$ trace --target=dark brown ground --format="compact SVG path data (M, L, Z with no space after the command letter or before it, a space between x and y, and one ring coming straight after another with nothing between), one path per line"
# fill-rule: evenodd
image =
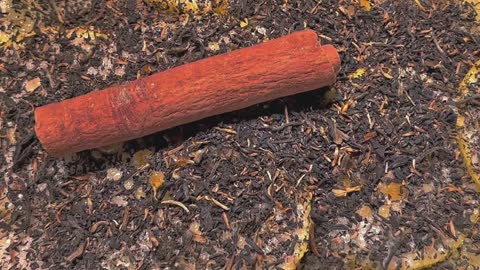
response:
M0 224L3 269L37 268L68 269L254 269L272 269L284 263L284 257L291 254L296 242L292 234L299 225L297 207L308 193L312 192L311 217L314 227L310 234L309 251L301 262L304 269L393 268L407 257L414 261L431 255L453 257L436 265L437 269L459 269L479 263L479 237L474 224L480 201L474 185L466 174L455 140L457 86L478 57L480 36L472 5L443 1L422 1L425 12L413 1L376 1L369 13L353 1L231 1L228 19L217 15L168 15L141 1L125 1L85 1L74 7L38 0L25 15L34 23L33 34L19 42L25 47L3 46L0 55L0 126L2 135L15 134L1 138L0 188L6 196ZM117 152L87 151L65 159L51 159L41 148L33 132L33 107L76 96L216 54L251 45L306 28L314 29L323 36L321 42L334 44L341 54L342 69L334 89L338 96L324 89L263 104L238 112L216 117L124 144ZM154 171L164 172L166 181L154 199L148 176ZM401 199L389 198L378 188L391 183L401 183ZM69 29L86 26L109 37L83 38L79 32L70 34ZM142 169L135 167L133 154L145 148L153 152ZM40 77L41 86L30 92L26 91L25 82ZM361 187L344 197L336 197L332 189L344 190L356 186ZM452 242L467 237L459 252L449 253ZM3 17L0 30L7 31L19 26ZM121 179L114 181L106 173L114 168L122 173ZM366 205L373 213L364 219L356 212ZM15 10L28 10L27 2L12 1ZM361 67L367 72L358 78L349 76ZM190 212L175 204L165 204L165 200L181 202ZM214 199L229 209L224 209L204 196ZM387 217L380 209L391 209ZM240 27L246 17L249 25Z

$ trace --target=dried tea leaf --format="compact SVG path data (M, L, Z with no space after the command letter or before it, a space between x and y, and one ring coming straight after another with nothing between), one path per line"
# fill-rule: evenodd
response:
M346 140L350 139L348 138L350 137L337 128L336 123L337 122L333 121L333 136L334 142L338 145L342 144L342 143L344 139Z
M195 262L188 262L184 257L180 257L176 263L176 265L178 268L179 269L190 270L194 270L198 269L196 266Z
M425 7L421 4L420 0L414 0L417 5L420 9L421 10L424 12L426 12L427 11Z
M206 149L201 149L199 150L198 150L194 152L189 155L189 156L194 159L193 160L195 164L199 164L201 161L203 157L203 155L206 151Z
M474 224L477 224L480 220L480 209L478 208L476 209L474 209L473 213L470 217L470 221Z
M176 180L179 180L181 177L180 172L180 168L176 168L173 172L172 174L172 178Z
M302 197L306 199L302 202L298 202L297 206L297 210L298 220L301 221L301 227L298 227L295 231L296 238L299 240L295 246L292 256L287 256L284 264L279 268L287 270L295 270L302 259L309 249L310 231L312 227L312 221L310 217L312 193L307 191Z
M380 183L378 186L378 190L385 195L389 196L392 201L395 201L407 199L408 193L406 189L403 185L398 183L394 183L386 184Z
M345 102L341 108L340 113L344 115L348 116L348 110L352 105L354 103L354 99L353 98L349 98L347 102Z
M182 168L188 165L194 164L195 162L187 157L183 156L175 156L174 158L173 156L174 163L175 161L176 168Z
M456 187L452 185L448 185L450 186L440 189L440 192L442 192L446 190L450 192L456 192L463 193L463 189L459 187Z
M369 132L364 135L364 139L363 143L367 142L371 140L376 137L377 137L377 135L376 131L372 131L370 132Z
M0 188L0 219L6 222L9 222L12 214L14 205L10 202L7 195L9 189L5 186L1 187Z
M429 184L424 184L422 185L422 189L424 193L429 193L434 191L434 187L433 183L427 183Z
M141 168L149 164L149 160L153 154L151 150L145 149L146 150L141 150L137 152L133 155L133 160L132 158L133 163L136 168Z
M33 79L26 82L25 85L25 90L28 92L32 92L37 89L37 88L41 86L41 81L39 77L37 77Z
M215 127L216 131L217 130L231 134L236 134L238 133L234 130L229 128L225 128Z
M15 145L17 141L16 140L16 135L15 137L16 130L16 126L13 128L8 129L7 134L6 133L5 138L9 141L11 145Z
M122 150L123 146L123 143L115 143L117 144L113 144L105 146L98 148L99 151L105 154L109 154L109 155L113 154L118 153Z
M72 262L77 258L81 256L83 253L85 249L86 243L86 241L82 241L79 245L66 259L67 261Z
M480 269L480 255L475 253L465 252L465 256L469 258L470 265L478 269L479 267Z
M86 29L80 27L76 27L72 29L68 29L66 32L66 37L70 39L73 35L74 33L77 38L80 38L93 40L97 37L105 39L108 39L108 36L105 34L98 31L97 31Z
M201 231L200 230L200 225L198 222L194 222L190 225L189 229L190 233L192 233L194 241L200 243L206 243L206 239L203 236Z
M159 171L154 171L150 174L149 178L149 182L152 187L154 195L153 195L156 200L157 190L164 184L165 180L165 178L163 172Z
M355 14L355 7L352 5L350 5L346 8L342 6L339 7L339 10L350 19L352 19L352 18Z
M389 68L387 71L385 71L382 69L381 68L381 72L384 77L388 79L393 79L393 77L390 73L390 72Z

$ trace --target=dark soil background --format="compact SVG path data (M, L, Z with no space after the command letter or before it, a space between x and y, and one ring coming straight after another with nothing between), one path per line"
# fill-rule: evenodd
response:
M231 1L224 12L174 13L161 10L159 1L7 1L9 7L2 7L1 33L16 33L0 45L0 126L1 130L0 185L2 198L0 230L3 269L282 269L301 241L294 232L302 228L303 210L311 203L308 251L298 268L307 269L375 269L420 268L422 259L435 257L437 269L470 269L478 263L478 223L479 195L464 168L455 140L458 85L479 55L480 28L473 5L454 1L373 1L370 12L355 1L274 1ZM260 43L305 28L316 30L323 44L334 44L341 55L342 67L337 83L333 87L277 100L240 111L211 118L106 149L87 151L61 159L51 158L41 147L34 134L33 108L132 80L213 55ZM153 198L152 177L164 174L164 183Z

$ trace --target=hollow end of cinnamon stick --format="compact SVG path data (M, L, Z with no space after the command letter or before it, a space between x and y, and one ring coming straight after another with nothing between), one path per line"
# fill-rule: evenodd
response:
M212 116L241 109L278 98L318 89L334 84L341 65L339 53L332 45L321 46L315 31L304 30L260 44L207 58L177 67L130 82L113 86L77 97L35 108L35 131L43 147L50 155L58 157L68 154L101 147L142 137L157 132Z

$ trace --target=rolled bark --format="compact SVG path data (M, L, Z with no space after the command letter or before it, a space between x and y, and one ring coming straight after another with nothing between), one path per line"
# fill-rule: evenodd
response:
M197 61L127 83L92 92L85 95L46 105L35 109L35 132L45 150L54 156L60 156L89 149L101 147L137 138L211 116L237 110L274 99L321 88L333 84L340 68L340 58L335 48L331 45L321 46L315 32L310 30L303 30L274 40Z

